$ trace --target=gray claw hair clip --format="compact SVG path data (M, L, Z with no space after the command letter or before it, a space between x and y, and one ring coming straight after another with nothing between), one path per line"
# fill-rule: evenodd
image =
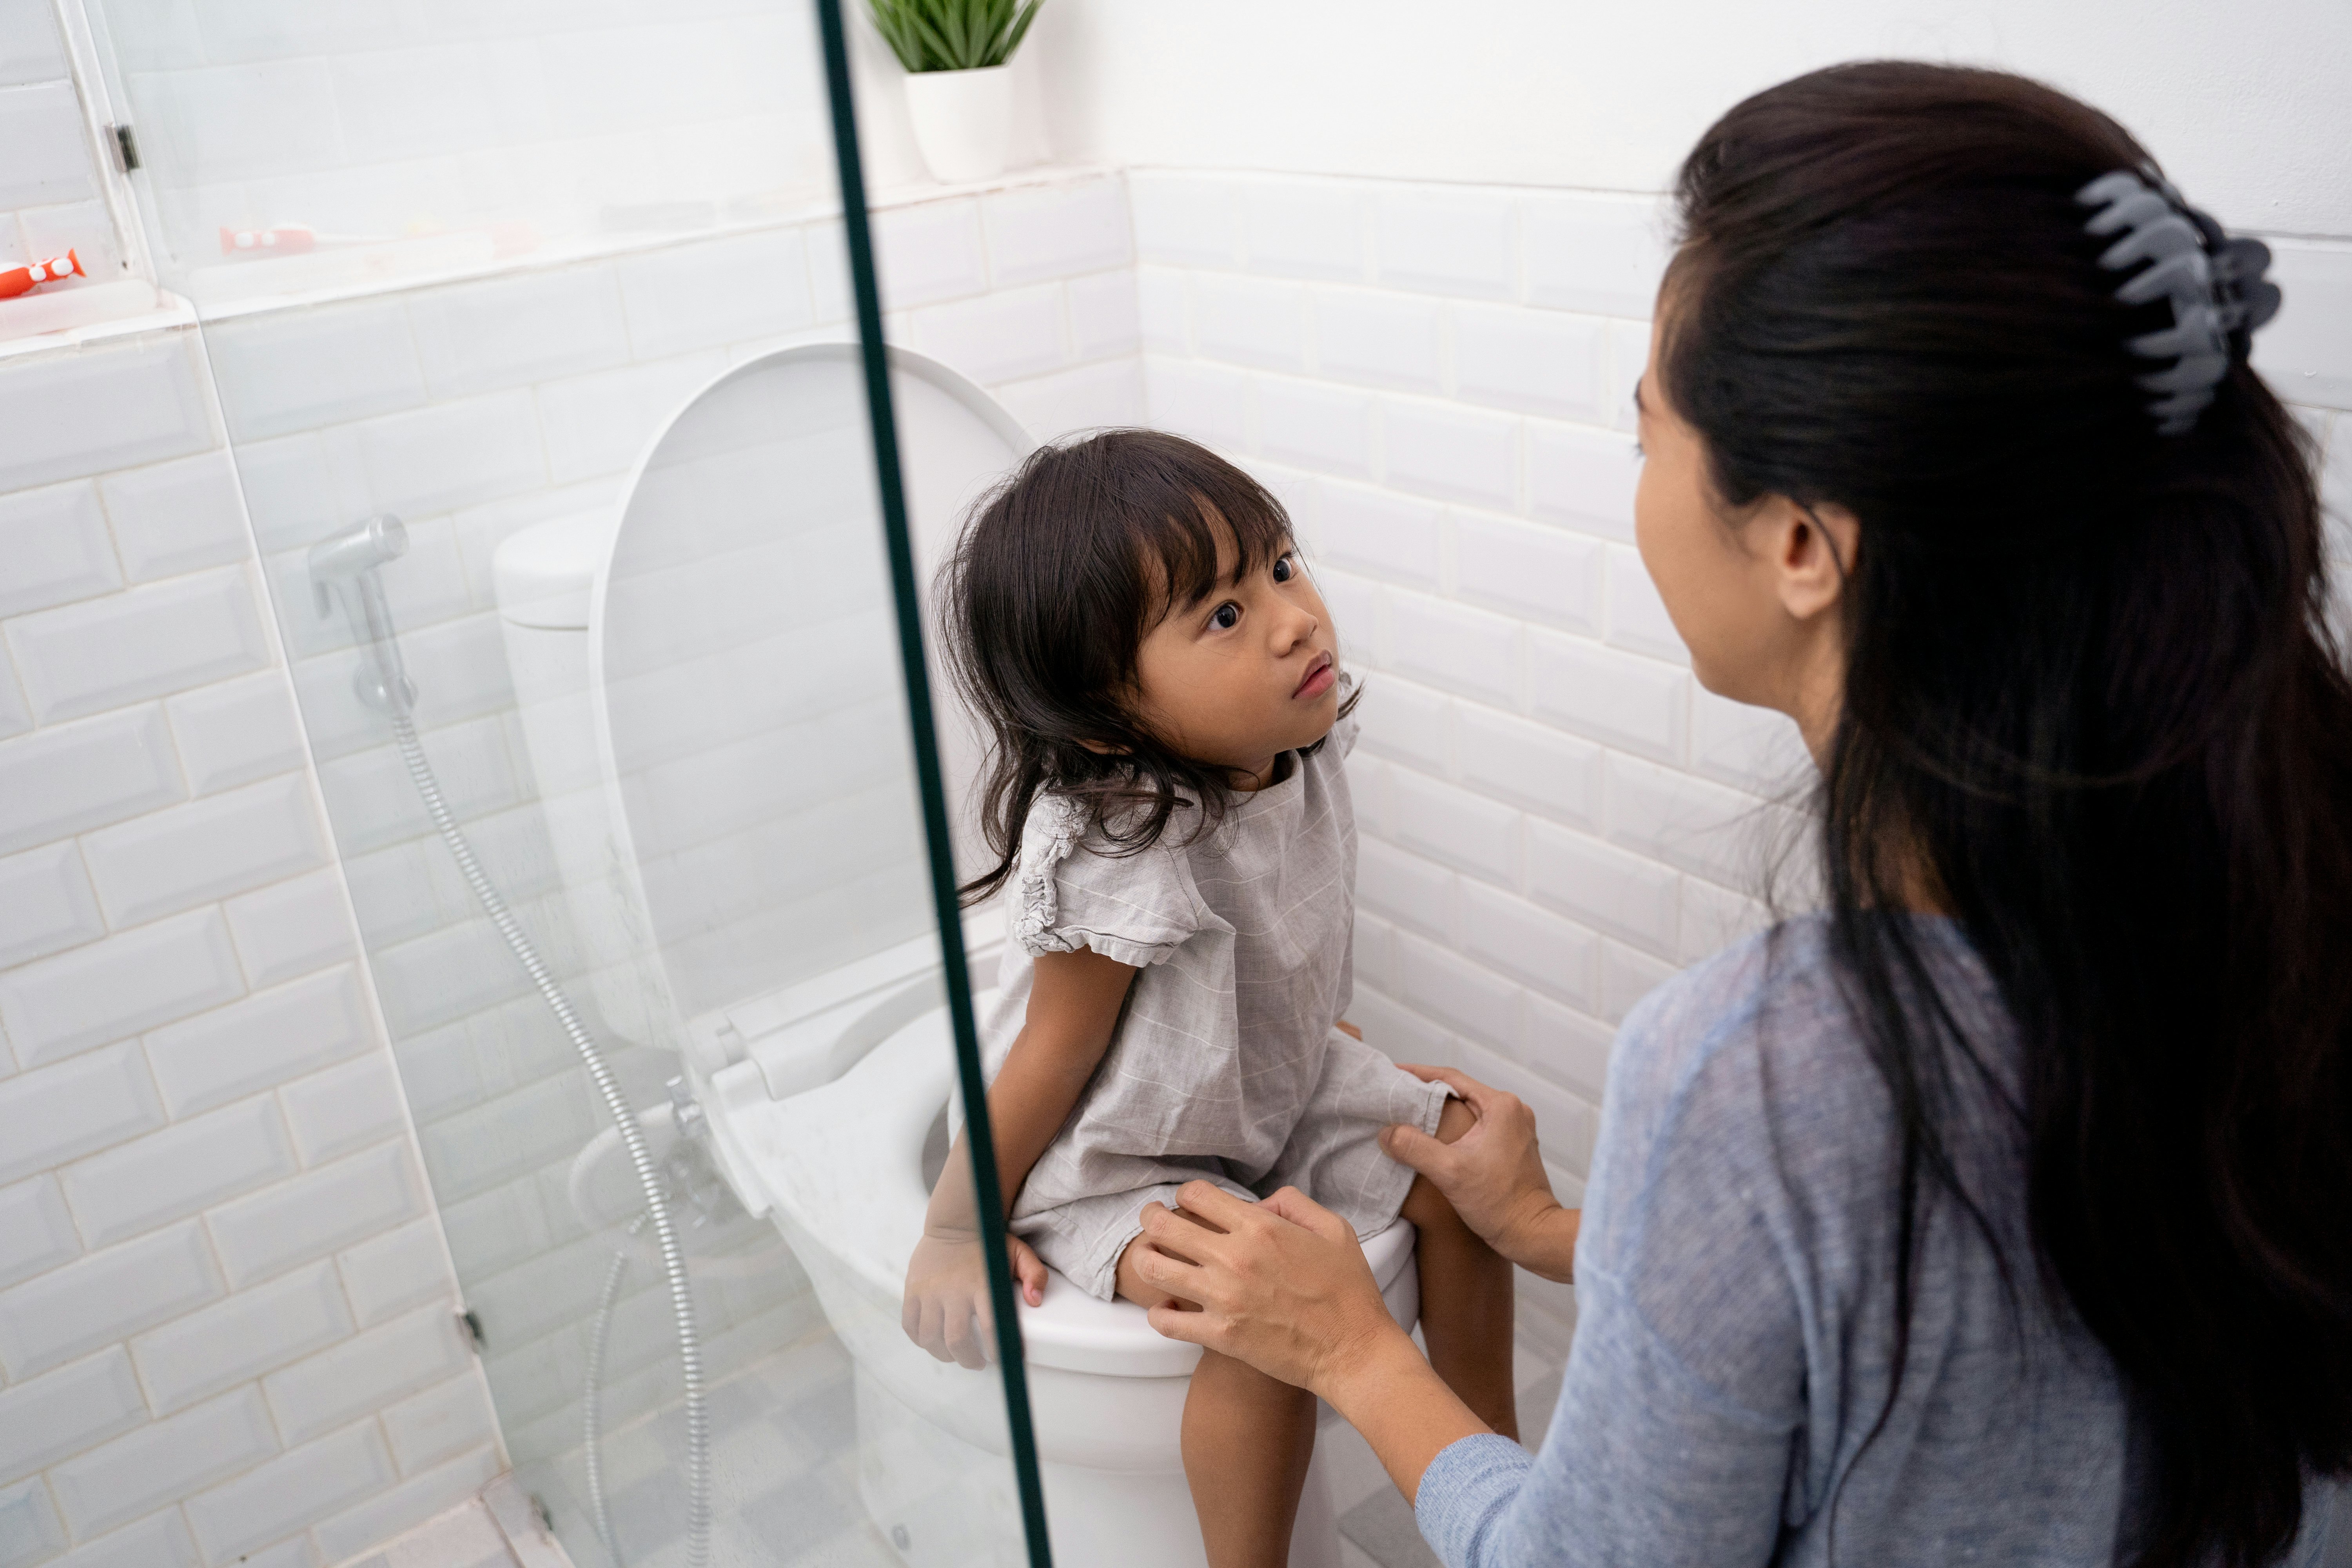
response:
M2140 305L2168 297L2175 322L2171 328L2134 337L2126 345L2143 358L2174 361L2169 367L2137 378L2138 386L2158 395L2149 405L2160 435L2176 436L2189 432L2233 361L2242 361L2250 352L2252 332L2273 317L2283 299L2279 288L2264 279L2272 256L2264 243L2250 237L2231 238L2210 216L2189 205L2151 164L2106 174L2075 192L2075 203L2098 209L2084 226L2097 237L2120 235L2099 257L2099 266L2113 272L2142 268L2126 279L2115 296L2122 304Z

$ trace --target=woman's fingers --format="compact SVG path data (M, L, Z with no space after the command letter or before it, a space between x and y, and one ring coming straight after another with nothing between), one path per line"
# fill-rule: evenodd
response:
M1233 1232L1253 1222L1261 1215L1261 1204L1238 1198L1211 1182L1197 1179L1182 1184L1177 1195L1184 1210L1205 1224L1211 1230Z
M1151 1327L1164 1337L1200 1344L1212 1349L1218 1348L1213 1341L1221 1337L1221 1325L1205 1311L1186 1310L1173 1305L1163 1305L1150 1308L1148 1314Z
M1474 1118L1451 1143L1406 1124L1384 1128L1380 1139L1383 1151L1434 1184L1470 1229L1515 1260L1525 1261L1514 1248L1532 1244L1530 1224L1558 1206L1541 1160L1533 1112L1517 1097L1448 1068L1423 1067L1409 1069L1429 1081L1443 1081L1465 1102Z
M1200 1282L1204 1271L1200 1264L1169 1255L1155 1245L1138 1248L1131 1258L1135 1274L1145 1282L1191 1302L1201 1302Z
M1400 1123L1384 1128L1378 1138L1383 1150L1393 1159L1435 1182L1443 1191L1446 1188L1459 1157L1455 1152L1456 1145L1449 1145L1411 1125Z
M1483 1116L1486 1108L1501 1092L1454 1068L1423 1064L1400 1064L1402 1069L1426 1081L1444 1083L1476 1112Z
M1381 1332L1399 1333L1348 1221L1288 1187L1259 1202L1244 1201L1203 1181L1181 1188L1181 1212L1147 1205L1143 1218L1148 1244L1131 1254L1135 1276L1155 1290L1200 1304L1197 1310L1155 1308L1150 1319L1161 1334L1213 1348L1297 1387L1311 1388L1357 1360L1360 1349ZM1165 1248L1180 1244L1198 1256L1195 1265L1177 1262Z
M1263 1210L1300 1226L1328 1240L1351 1242L1354 1238L1354 1227L1335 1213L1316 1203L1294 1186L1286 1186L1266 1198L1260 1206Z

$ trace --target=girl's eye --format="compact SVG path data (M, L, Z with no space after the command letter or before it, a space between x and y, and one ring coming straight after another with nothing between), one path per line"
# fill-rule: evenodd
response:
M1242 614L1237 605L1229 602L1220 605L1213 611L1210 619L1212 626L1218 629L1229 629L1237 625Z
M1286 554L1274 561L1271 569L1273 578L1277 584L1290 581L1297 574L1297 567L1292 557Z

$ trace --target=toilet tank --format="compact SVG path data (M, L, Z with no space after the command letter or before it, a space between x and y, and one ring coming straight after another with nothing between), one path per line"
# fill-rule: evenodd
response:
M595 1007L611 1031L635 1043L677 1048L676 1027L614 825L609 787L601 763L591 691L590 606L596 571L610 552L619 521L617 511L598 510L554 518L510 534L492 552L494 591L530 770L535 779Z

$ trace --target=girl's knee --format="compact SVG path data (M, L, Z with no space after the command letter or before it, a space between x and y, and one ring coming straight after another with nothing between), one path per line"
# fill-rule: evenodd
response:
M1475 1123L1476 1118L1465 1101L1450 1096L1443 1104L1435 1135L1441 1142L1451 1143L1458 1141Z

